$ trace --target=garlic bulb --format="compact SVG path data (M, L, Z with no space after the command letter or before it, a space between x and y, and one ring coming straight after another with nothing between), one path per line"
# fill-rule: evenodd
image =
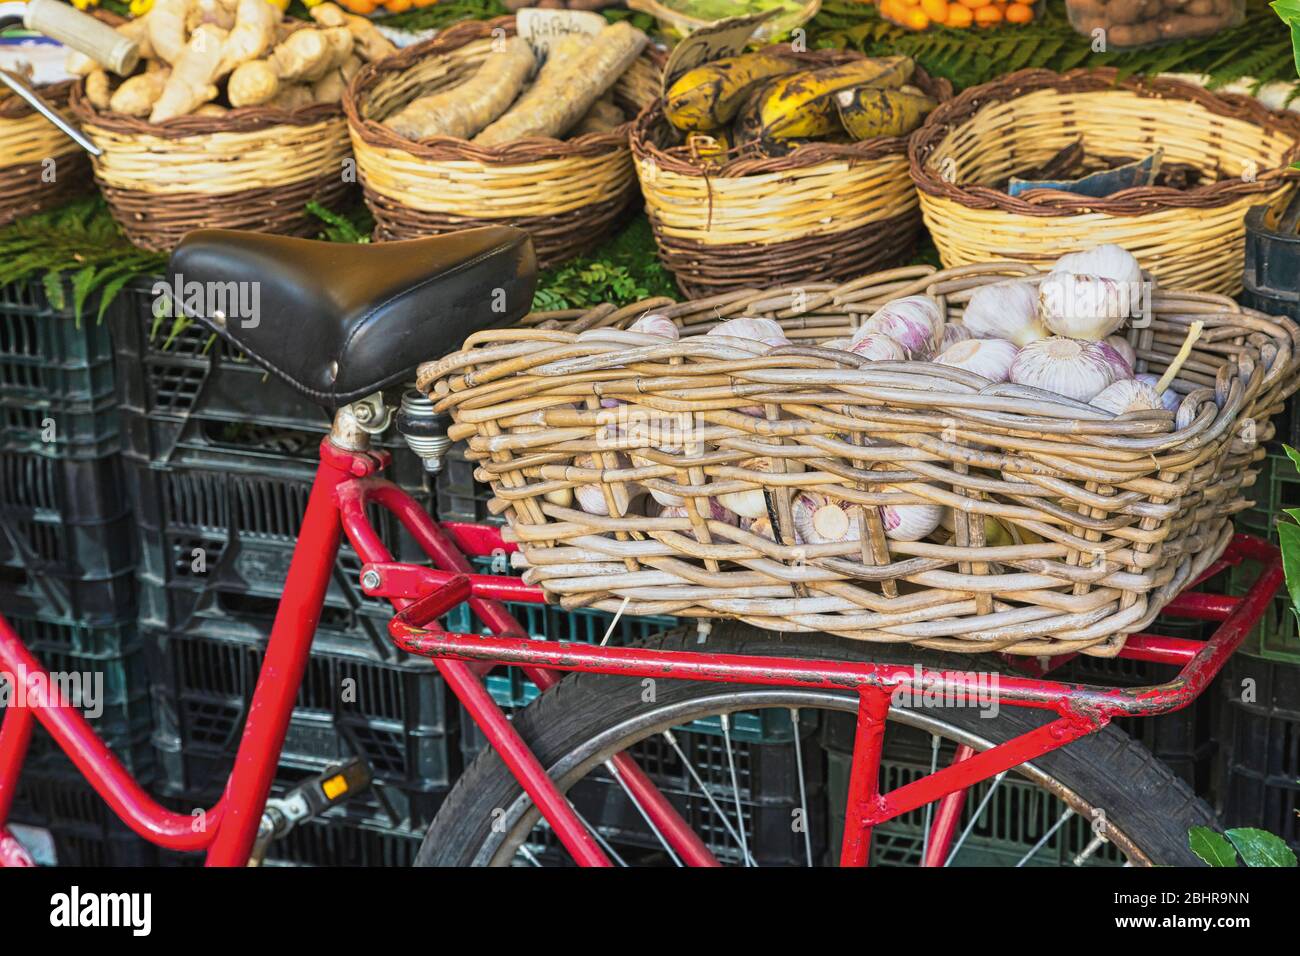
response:
M1141 410L1153 410L1162 408L1160 397L1151 385L1132 379L1117 380L1104 389L1091 400L1090 404L1118 415Z
M963 369L982 376L992 382L998 383L1007 381L1019 348L1012 342L1001 339L970 339L952 345L935 359L936 363Z
M675 323L670 319L663 315L651 313L641 317L629 327L629 331L640 332L646 334L655 335L674 340L679 340L679 331Z
M1101 277L1121 283L1138 283L1142 281L1141 267L1136 258L1126 250L1116 244L1104 244L1088 250L1064 255L1054 264L1051 273L1069 273Z
M1182 396L1171 388L1166 388L1160 395L1161 406L1167 410L1177 411L1182 403ZM1143 373L1135 376L1136 380L1148 385L1154 390L1159 383L1159 376L1152 374Z
M907 354L903 346L888 335L880 332L868 332L849 344L847 351L873 361L902 361L907 358Z
M1061 336L1091 341L1103 340L1121 326L1130 313L1131 290L1129 286L1108 278L1097 276L1061 273L1048 275L1039 286L1039 311L1044 325L1052 332Z
M726 336L764 344L773 347L789 344L789 340L781 326L776 321L761 317L745 316L725 321L706 332L707 336Z
M1033 286L1023 282L1009 281L984 286L975 291L963 311L962 323L974 338L1005 339L1022 347L1032 342L1047 338L1050 334L1040 320L1037 293Z
M1133 378L1133 366L1124 356L1122 352L1117 349L1108 341L1096 342L1099 351L1113 370L1115 381Z
M723 506L715 499L709 498L707 501L708 513L700 515L707 520L713 520L737 527L741 521L740 517ZM686 507L683 505L667 506L661 509L658 516L666 518L688 518L689 514Z
M821 342L819 347L847 351L851 344L851 339L847 338L837 338Z
M917 541L923 539L938 528L942 519L944 510L943 506L931 504L911 504L907 505L881 505L879 511L886 537L892 540L905 541Z
M1115 380L1115 370L1096 342L1084 341L1061 337L1053 337L1026 345L1017 355L1010 370L1009 379L1012 383L1038 388L1084 402L1089 401Z
M944 351L950 346L959 342L968 340L973 337L969 329L960 321L953 321L945 324L943 329L941 342L939 344L939 352Z
M724 506L742 517L755 519L768 515L765 492L761 487L719 495L717 499ZM751 471L770 473L773 469L773 463L769 457L747 459L738 466Z
M1135 349L1123 335L1111 335L1104 341L1124 359L1130 371L1130 376L1136 372L1137 359Z
M600 516L606 516L610 514L603 488L603 482L580 483L574 487L573 493L581 510L589 514ZM626 513L630 499L624 484L612 483L608 485L620 514ZM579 455L574 460L574 467L595 470L603 470L607 467L596 455ZM617 461L613 467L621 467L621 463Z
M791 516L797 536L805 542L813 544L836 543L861 540L861 531L858 516L840 502L833 501L824 495L805 492L800 492L791 503Z
M939 340L944 323L944 317L937 302L929 296L916 295L890 301L877 310L872 315L851 337L855 342L869 333L884 333L904 347L910 359L925 360L932 356Z

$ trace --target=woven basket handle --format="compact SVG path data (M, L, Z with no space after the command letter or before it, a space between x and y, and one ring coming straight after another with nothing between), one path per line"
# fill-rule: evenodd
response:
M139 51L136 42L104 23L58 0L30 0L24 15L24 27L56 40L88 57L108 70L124 76L133 71L139 60Z

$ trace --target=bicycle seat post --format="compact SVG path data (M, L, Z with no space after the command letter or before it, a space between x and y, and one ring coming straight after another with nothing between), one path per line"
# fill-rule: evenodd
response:
M371 437L382 433L387 429L392 419L393 409L385 405L382 392L376 392L364 398L340 407L335 413L330 435L330 442L344 451L361 452L369 450Z

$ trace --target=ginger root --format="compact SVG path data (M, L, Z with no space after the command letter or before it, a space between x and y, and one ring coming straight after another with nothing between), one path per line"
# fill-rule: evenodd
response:
M232 107L237 108L264 104L273 99L279 91L280 87L279 77L271 63L267 59L249 60L239 65L231 74L227 86L227 95Z
M113 93L109 103L109 109L116 113L139 118L148 116L157 100L161 95L171 71L166 69L150 71L130 77Z
M290 82L315 82L344 63L351 52L352 40L350 32L344 28L303 29L292 34L274 48L270 58L280 78Z
M98 110L106 110L110 108L111 97L109 75L102 69L97 68L85 76L84 83L84 92L88 101Z
M219 70L223 73L233 70L241 64L264 56L274 45L276 24L281 20L281 11L265 0L239 0L235 24L226 41Z
M318 24L325 27L345 27L352 33L356 51L361 58L368 62L383 58L396 52L396 46L381 33L370 20L344 11L334 3L324 1L311 9L311 15Z
M292 111L299 108L313 104L314 100L311 87L303 84L283 84L276 96L265 105Z
M158 123L187 114L216 97L218 92L215 86L227 31L211 24L202 24L194 31L184 51L177 60L164 88L149 117L150 123Z
M192 0L156 0L148 15L148 34L151 45L155 55L173 65L185 50L187 41L187 19Z

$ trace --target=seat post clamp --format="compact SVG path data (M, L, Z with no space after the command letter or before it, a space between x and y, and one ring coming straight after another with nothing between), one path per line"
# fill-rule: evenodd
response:
M364 451L369 449L371 436L382 434L388 428L393 416L393 409L385 405L382 392L376 392L364 398L339 408L335 415L330 438L335 445L349 451Z

